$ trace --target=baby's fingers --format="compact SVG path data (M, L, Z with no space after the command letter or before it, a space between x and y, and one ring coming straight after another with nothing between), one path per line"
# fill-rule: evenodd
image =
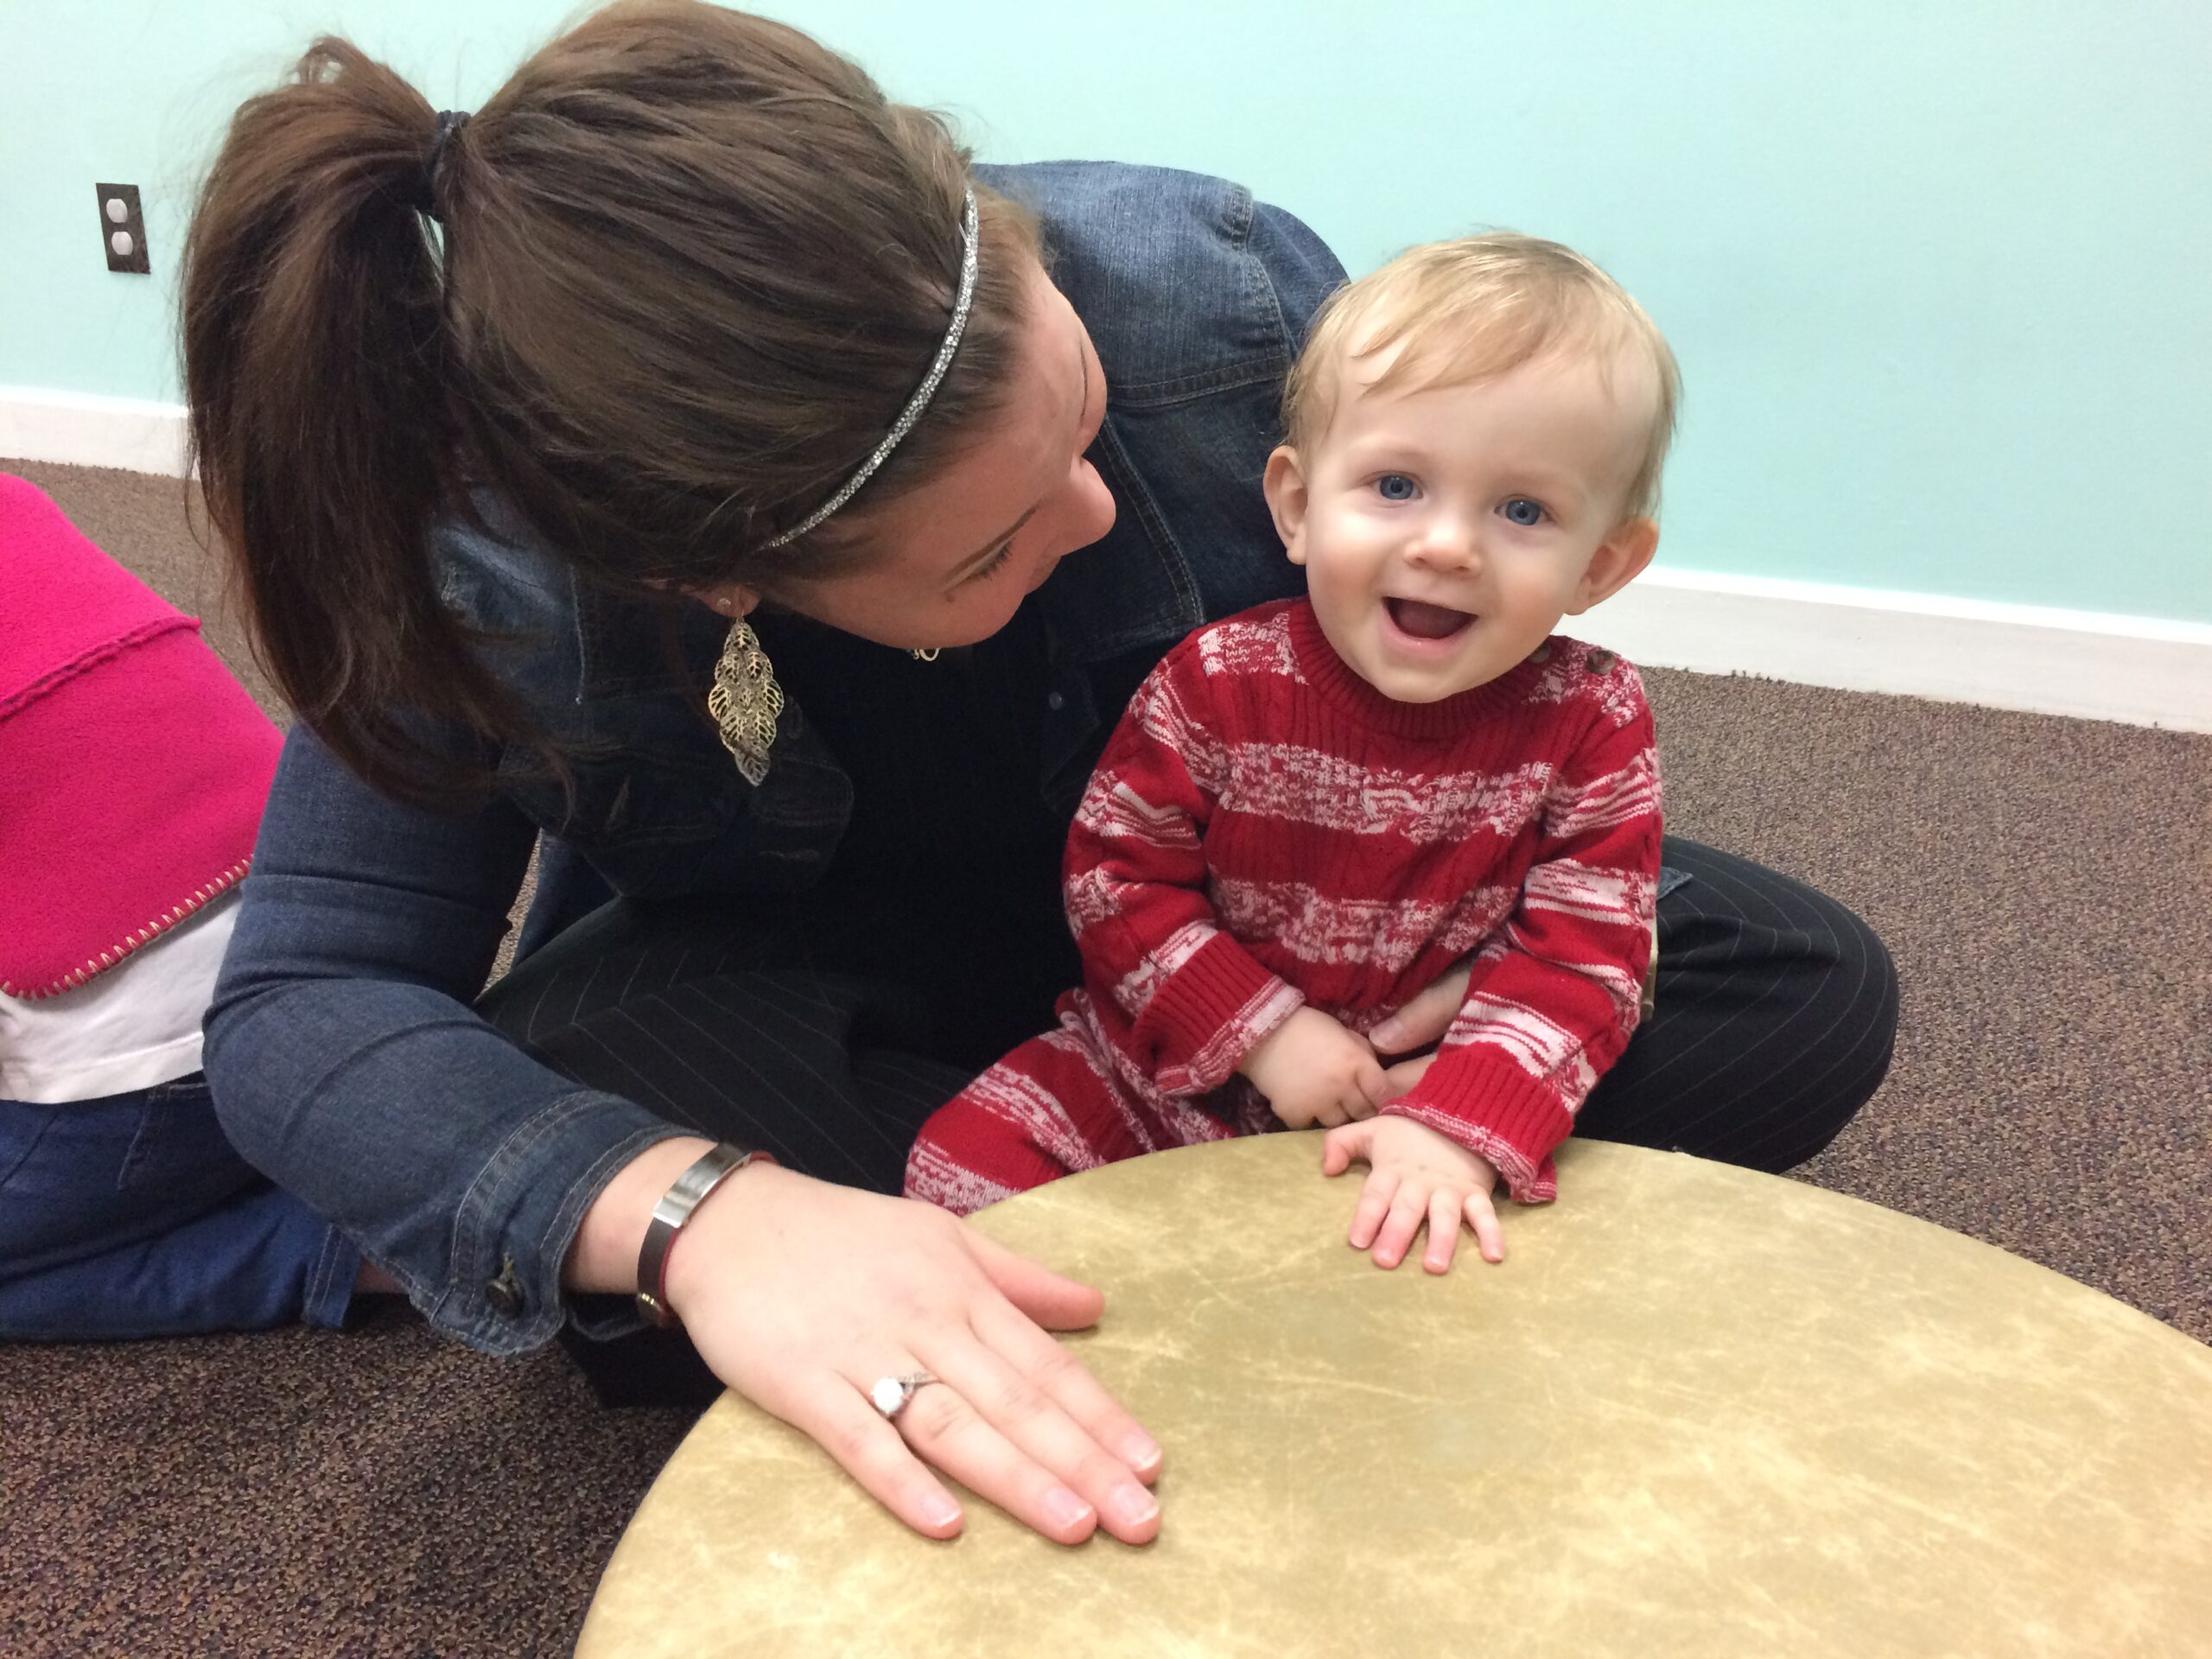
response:
M1324 1103L1316 1109L1311 1120L1312 1124L1328 1129L1341 1128L1351 1122L1353 1116L1340 1101L1331 1100Z
M1408 1180L1400 1184L1389 1204L1388 1213L1374 1239L1372 1255L1376 1266L1393 1270L1406 1256L1427 1214L1430 1189L1425 1181Z
M1342 1174L1355 1161L1368 1157L1373 1137L1372 1125L1363 1122L1332 1129L1324 1137L1322 1172L1326 1178Z
M1502 1227L1491 1197L1489 1193L1478 1192L1467 1195L1464 1206L1466 1221L1475 1232L1480 1253L1485 1260L1492 1263L1502 1262L1504 1254Z
M1365 1182L1348 1234L1348 1243L1352 1249L1365 1249L1374 1243L1377 1234L1389 1216L1400 1184L1400 1177L1382 1172L1372 1172Z
M1422 1260L1425 1269L1433 1274L1442 1274L1449 1270L1458 1245L1464 1202L1458 1192L1442 1186L1429 1195L1427 1228L1427 1240Z
M1391 1096L1389 1081L1378 1060L1370 1058L1362 1062L1356 1073L1356 1094L1346 1103L1351 1116L1357 1121L1371 1118L1378 1109Z

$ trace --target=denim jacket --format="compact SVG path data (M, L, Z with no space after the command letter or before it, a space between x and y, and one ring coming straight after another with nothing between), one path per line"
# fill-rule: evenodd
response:
M747 787L678 679L656 613L582 585L493 504L483 528L442 526L436 551L447 602L467 620L516 639L492 659L549 734L581 753L567 791L518 758L502 761L490 803L471 812L442 812L391 802L344 770L303 726L288 739L207 1029L206 1062L226 1129L250 1159L353 1235L438 1326L483 1350L511 1352L543 1342L566 1317L558 1274L580 1218L613 1173L652 1142L683 1132L632 1102L563 1079L473 1014L535 843L546 850L525 949L563 910L577 866L625 896L791 891L814 881L834 855L853 801L850 781L795 702L785 707L764 784ZM1106 420L1089 455L1116 499L1117 520L1105 540L1065 560L1027 603L1042 608L1053 674L1039 779L1047 799L1071 807L1100 729L1120 715L1094 693L1091 670L1140 649L1159 655L1200 623L1297 590L1259 489L1284 375L1341 266L1306 226L1232 184L1186 173L1107 164L1058 163L977 170L1040 216L1050 272L1091 334L1109 385ZM695 606L677 627L683 662L702 685L728 624Z

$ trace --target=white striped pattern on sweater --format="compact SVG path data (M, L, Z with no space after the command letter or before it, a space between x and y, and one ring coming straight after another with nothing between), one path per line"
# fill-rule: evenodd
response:
M1188 812L1177 806L1154 806L1126 781L1116 780L1108 788L1103 774L1094 779L1094 786L1087 789L1078 809L1078 819L1084 828L1104 838L1133 838L1157 849L1195 851L1200 844L1196 827Z
M1198 640L1198 657L1203 671L1210 676L1226 674L1234 677L1268 675L1294 679L1300 678L1288 629L1287 613L1277 613L1273 618L1257 621L1234 620L1211 626Z
M1207 798L1217 797L1228 777L1225 753L1220 742L1204 724L1192 718L1168 676L1157 675L1141 688L1130 710L1141 730L1178 758L1193 782Z
M1141 1016L1160 982L1177 971L1218 934L1219 928L1209 922L1194 920L1177 929L1157 951L1148 953L1115 985L1116 1002L1134 1020Z
M1595 1081L1582 1039L1526 1003L1478 993L1468 997L1441 1042L1444 1049L1484 1043L1506 1055L1530 1077L1539 1081L1556 1080L1567 1098L1560 1103L1572 1111Z
M1300 745L1268 742L1217 746L1201 760L1219 785L1210 790L1219 811L1234 811L1357 835L1396 835L1423 846L1459 841L1483 831L1510 836L1535 818L1554 778L1548 763L1529 762L1497 774L1478 772L1433 774L1372 766ZM1198 838L1187 812L1175 806L1154 806L1122 779L1108 784L1103 774L1085 793L1077 812L1082 826L1102 836L1129 836L1162 849L1194 849Z
M1232 937L1273 942L1302 962L1324 964L1375 963L1391 975L1401 972L1426 949L1436 944L1453 957L1471 950L1511 913L1518 896L1515 887L1498 885L1483 886L1452 902L1334 898L1301 882L1249 882L1216 875L1209 890L1217 915Z
M1274 742L1236 744L1226 752L1227 782L1218 802L1221 809L1360 835L1395 834L1424 846L1459 841L1484 830L1510 836L1530 822L1551 781L1552 767L1542 761L1520 765L1505 772L1416 773L1363 764L1299 745Z
M1541 814L1542 832L1549 838L1565 841L1613 827L1634 818L1661 811L1662 787L1656 753L1643 752L1612 775L1591 779L1580 786L1561 783L1545 801Z
M1550 911L1601 924L1636 926L1654 910L1656 880L1646 872L1616 869L1597 870L1564 858L1532 866L1523 883L1523 900L1529 909Z

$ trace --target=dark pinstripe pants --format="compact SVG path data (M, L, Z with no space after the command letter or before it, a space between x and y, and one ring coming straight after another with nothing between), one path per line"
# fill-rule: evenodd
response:
M1076 980L1075 959L1052 895L995 901L969 891L938 902L818 901L784 910L716 901L609 905L555 938L487 994L482 1009L496 1026L580 1082L622 1094L708 1136L771 1150L788 1165L829 1179L896 1193L919 1123L993 1058L1052 1025L1052 999ZM1780 1171L1809 1158L1835 1135L1881 1082L1891 1053L1897 993L1891 959L1872 931L1848 910L1798 882L1723 852L1669 836L1664 863L1690 877L1659 900L1656 1008L1580 1110L1576 1133Z

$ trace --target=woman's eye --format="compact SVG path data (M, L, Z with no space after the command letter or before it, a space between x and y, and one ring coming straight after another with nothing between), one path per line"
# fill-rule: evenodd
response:
M971 571L961 580L959 586L963 587L985 580L1003 568L1010 556L1012 543L1008 542L999 548L986 563Z
M1376 480L1374 487L1382 499L1392 501L1404 501L1412 499L1417 493L1417 487L1414 480L1408 475L1392 473L1381 475Z
M1511 523L1525 527L1532 527L1541 523L1545 516L1541 505L1526 498L1514 498L1503 503L1499 510Z

